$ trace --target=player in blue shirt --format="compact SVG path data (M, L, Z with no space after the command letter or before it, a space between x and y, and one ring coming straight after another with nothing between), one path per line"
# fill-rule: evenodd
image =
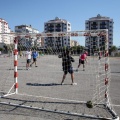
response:
M38 53L35 49L32 53L33 62L32 62L30 66L32 67L32 64L35 63L35 67L37 67L36 63L38 55Z

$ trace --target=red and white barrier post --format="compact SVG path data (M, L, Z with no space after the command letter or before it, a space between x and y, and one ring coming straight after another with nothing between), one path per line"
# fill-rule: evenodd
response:
M14 89L15 87L15 92L17 95L18 91L18 74L17 70L18 62L17 58L18 54L17 43L18 45L18 37L15 37L14 42L14 80L15 84Z

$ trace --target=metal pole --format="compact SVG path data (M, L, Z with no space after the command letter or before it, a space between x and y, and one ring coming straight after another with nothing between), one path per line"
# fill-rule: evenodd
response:
M14 76L15 88L15 92L17 95L18 91L18 74L17 70L18 62L17 58L18 54L17 44L18 42L18 37L15 37L14 44Z

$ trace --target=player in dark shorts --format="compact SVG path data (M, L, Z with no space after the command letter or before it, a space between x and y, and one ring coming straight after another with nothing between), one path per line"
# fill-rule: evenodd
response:
M87 56L85 52L84 53L80 55L79 60L78 68L75 70L78 71L78 69L82 63L83 65L83 71L85 71L85 61L88 62L86 60Z
M57 56L60 58L62 58L62 62L63 72L64 72L61 84L62 86L64 83L64 81L68 72L71 74L71 78L72 82L71 85L77 85L77 83L74 83L74 74L72 64L73 63L70 63L75 61L74 58L71 57L68 50L63 53L64 54Z
M35 63L35 67L37 67L36 63L38 55L37 51L35 49L32 53L33 61L31 65L30 65L32 68L32 64Z

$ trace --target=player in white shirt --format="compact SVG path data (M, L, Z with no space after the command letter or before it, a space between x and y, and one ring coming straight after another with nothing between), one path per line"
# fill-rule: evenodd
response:
M26 70L29 70L30 68L31 56L32 53L30 49L27 51L26 52L26 59L27 57L26 66Z

